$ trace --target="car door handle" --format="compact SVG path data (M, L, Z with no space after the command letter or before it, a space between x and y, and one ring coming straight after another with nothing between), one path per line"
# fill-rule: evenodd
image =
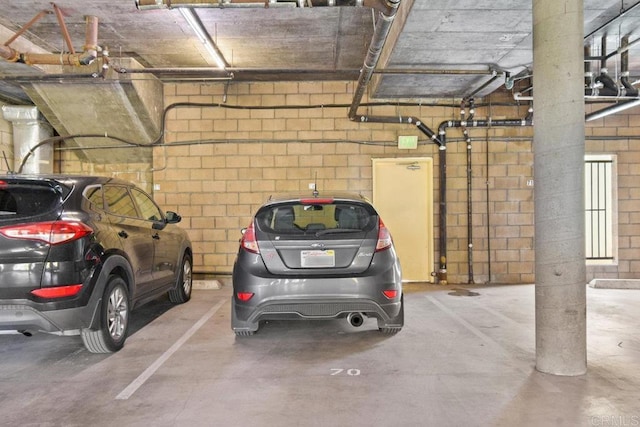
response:
M160 237L158 233L156 233L151 237L156 240L160 240Z
M118 231L118 236L123 237L121 238L126 238L128 237L128 233L126 231L122 230L119 233Z

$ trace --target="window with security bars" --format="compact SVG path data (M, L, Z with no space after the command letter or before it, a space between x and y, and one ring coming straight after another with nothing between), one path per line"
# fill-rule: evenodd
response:
M614 232L613 221L614 217L613 178L613 171L614 161L613 156L586 156L585 161L585 192L586 260L605 261L614 259Z

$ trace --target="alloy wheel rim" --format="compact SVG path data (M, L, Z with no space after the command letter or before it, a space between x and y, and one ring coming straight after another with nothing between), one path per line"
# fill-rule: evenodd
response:
M108 327L110 336L115 340L122 338L126 329L128 317L128 305L123 291L121 287L116 287L110 294L108 302Z
M192 274L191 265L189 261L185 261L183 268L183 288L184 292L188 295L190 293L192 285Z

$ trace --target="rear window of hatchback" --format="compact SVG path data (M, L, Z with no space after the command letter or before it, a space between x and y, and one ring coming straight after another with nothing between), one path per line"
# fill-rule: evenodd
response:
M60 193L50 186L41 184L19 183L13 184L0 181L0 222L4 219L21 219L48 212L57 208L60 202Z
M281 234L300 234L337 231L342 232L366 232L372 230L375 226L377 217L375 212L370 206L363 204L343 202L327 203L312 203L293 202L284 204L272 205L259 211L256 217L257 223L262 231Z

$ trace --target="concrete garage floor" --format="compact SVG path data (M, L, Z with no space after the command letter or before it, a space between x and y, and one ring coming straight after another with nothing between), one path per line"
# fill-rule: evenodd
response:
M309 322L270 322L254 336L237 340L229 328L230 289L227 279L221 290L196 290L190 303L177 307L162 299L136 312L134 332L121 352L111 355L93 355L84 350L79 337L0 335L0 424L14 426L412 426L640 426L640 320L640 290L587 289L589 374L577 377L558 377L535 372L534 325L534 286L454 287L412 284L406 288L406 326L397 336L385 337L378 333L373 319L357 330L343 321Z

